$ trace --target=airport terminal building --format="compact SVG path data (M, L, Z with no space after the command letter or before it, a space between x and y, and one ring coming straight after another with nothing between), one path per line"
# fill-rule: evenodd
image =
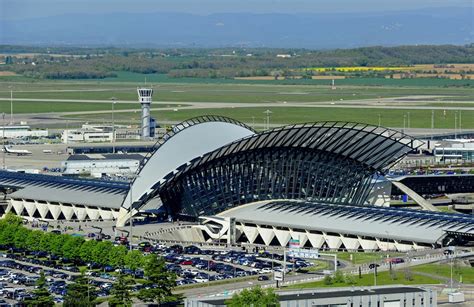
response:
M141 163L136 177L130 184L82 180L64 182L64 177L48 183L46 178L25 180L0 176L0 186L10 189L7 209L28 217L79 219L84 218L115 219L119 228L125 226L133 215L163 211L171 218L192 220L195 224L149 234L150 239L179 240L193 242L218 241L286 246L290 239L298 239L301 246L332 249L363 250L407 250L468 242L474 233L474 219L468 215L435 213L426 211L389 208L383 207L391 192L384 179L384 172L421 144L417 140L398 131L364 124L341 122L320 122L285 126L258 133L246 125L229 118L214 116L204 116L182 122L157 143L154 151L148 154Z

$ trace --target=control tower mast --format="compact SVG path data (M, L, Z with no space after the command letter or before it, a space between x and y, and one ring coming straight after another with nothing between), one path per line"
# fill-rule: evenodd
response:
M150 108L152 101L153 89L149 88L137 88L137 92L139 97L139 101L141 104L142 109L141 120L141 139L149 139L150 137Z

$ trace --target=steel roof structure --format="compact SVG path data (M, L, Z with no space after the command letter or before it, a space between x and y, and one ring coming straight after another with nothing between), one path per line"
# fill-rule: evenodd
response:
M74 178L70 177L20 173L8 171L0 171L0 186L4 189L10 189L16 191L8 195L12 198L19 199L32 199L42 201L47 201L72 204L82 204L80 205L107 207L117 209L119 208L129 188L129 184L124 182L107 181L103 180L83 179Z
M159 195L171 214L184 214L194 216L216 214L225 209L255 201L273 199L303 199L331 203L364 205L373 183L373 178L398 161L415 148L414 139L394 130L356 123L338 122L318 122L308 124L290 125L242 138L196 158L182 165L168 175L144 201Z
M280 230L284 227L303 229L311 232L318 231L326 233L336 233L342 236L348 235L353 238L362 239L375 238L380 241L389 240L394 240L400 243L406 242L413 243L440 244L451 233L463 234L465 236L474 236L474 217L463 214L455 214L436 212L429 212L418 210L381 207L358 207L343 205L323 204L314 202L279 200L255 203L237 207L221 213L219 216L235 217L238 222L270 226Z
M378 175L416 148L415 139L397 131L381 127L357 123L339 122L319 122L286 126L259 133L239 122L225 117L208 116L191 119L180 124L156 146L157 150L147 157L142 165L129 193L123 203L118 225L124 225L128 217L153 198L159 198L171 214L183 214L197 216L204 214L214 214L231 207L259 200L283 198L294 199L307 199L337 203L364 204L370 189L373 176Z

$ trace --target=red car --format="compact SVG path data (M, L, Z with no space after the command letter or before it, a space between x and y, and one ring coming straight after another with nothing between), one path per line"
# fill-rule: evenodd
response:
M405 262L404 259L400 258L389 258L385 260L387 261L385 262L395 264L403 263Z
M193 263L193 261L191 260L184 260L179 263L182 265L192 265Z

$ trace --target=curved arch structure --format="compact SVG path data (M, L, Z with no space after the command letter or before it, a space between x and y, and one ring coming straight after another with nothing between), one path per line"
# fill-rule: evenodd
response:
M212 215L240 205L261 200L280 199L297 199L339 204L361 205L365 203L373 183L373 176L377 176L415 148L414 139L395 130L355 123L339 122L320 122L308 124L291 125L256 134L247 127L234 123L227 123L217 126L218 122L207 122L194 125L177 133L156 150L141 170L132 187L135 196L135 185L140 192L134 200L140 207L156 196L160 198L169 214L183 214L195 217L202 215ZM177 149L188 151L185 156L169 155ZM186 142L191 140L194 144L207 143L196 150ZM220 137L208 143L212 136L209 131ZM129 211L131 207L124 205L122 209ZM232 135L224 138L229 131ZM224 129L218 133L214 129ZM146 178L147 184L142 183Z
M163 139L157 143L155 151L148 157L144 161L140 168L136 177L133 181L121 207L117 221L117 226L123 226L128 219L144 203L143 199L149 199L149 195L158 189L165 176L176 171L181 165L185 164L194 159L236 140L255 134L254 130L244 124L229 118L218 116L204 116L190 119L182 122L174 127L173 131L165 135Z
M213 215L233 207L256 201L276 199L293 199L308 200L336 204L362 205L366 202L373 183L372 179L414 149L412 138L393 130L355 123L327 122L287 126L247 137L226 145L195 160L168 176L157 191L170 214L183 214L192 216Z

